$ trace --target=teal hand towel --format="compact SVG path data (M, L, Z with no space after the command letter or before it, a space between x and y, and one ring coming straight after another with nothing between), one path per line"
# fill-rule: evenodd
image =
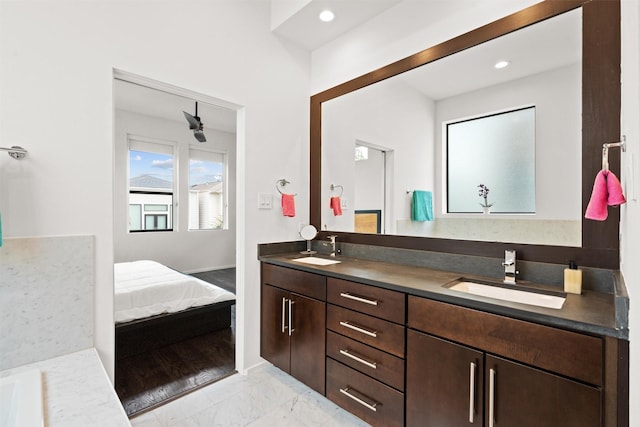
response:
M434 217L433 214L433 210L432 195L431 191L414 190L412 198L411 217L412 221L433 221Z

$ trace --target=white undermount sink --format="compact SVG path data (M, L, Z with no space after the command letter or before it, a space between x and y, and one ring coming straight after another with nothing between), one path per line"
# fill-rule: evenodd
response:
M306 256L308 257L303 257L292 259L292 261L315 265L322 266L330 265L339 263L342 261L333 260L322 258L310 256Z
M516 285L508 285L486 284L464 279L462 279L451 284L444 285L449 289L464 293L487 297L505 301L525 304L555 309L561 309L566 298L565 296L554 295L528 290L518 289Z
M43 408L42 383L41 373L37 368L29 371L0 378L0 427L44 427Z

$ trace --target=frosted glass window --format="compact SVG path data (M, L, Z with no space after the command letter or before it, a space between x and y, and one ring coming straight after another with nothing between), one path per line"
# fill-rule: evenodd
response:
M535 213L535 106L521 109L452 122L446 124L447 173L447 213L482 213L485 200L479 193L479 186L482 185L489 189L486 200L491 213Z

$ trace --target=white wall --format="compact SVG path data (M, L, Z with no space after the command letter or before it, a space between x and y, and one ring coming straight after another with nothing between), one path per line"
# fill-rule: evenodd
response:
M208 140L201 144L193 139L193 134L185 124L161 119L121 110L116 110L114 128L114 262L121 262L148 259L156 261L183 272L194 272L235 266L236 258L236 208L236 135L204 128ZM174 232L144 233L128 233L128 134L176 142L176 167L178 171L178 203L177 214L173 222ZM189 148L215 149L227 154L229 206L229 228L224 230L188 230L188 200L189 194L186 190L188 183Z
M640 426L640 408L637 404L640 400L640 307L638 303L640 296L640 265L637 258L640 252L640 161L640 5L636 0L622 0L622 134L626 135L627 147L622 157L622 180L628 202L621 207L621 269L630 297L630 381L630 426Z
M192 1L158 2L68 1L60 2L37 1L0 3L0 141L2 146L20 145L29 150L29 156L19 164L5 155L0 157L0 209L3 215L3 233L7 236L95 235L96 315L95 344L109 372L113 374L113 188L114 168L112 79L114 68L161 81L240 105L237 191L238 227L238 350L240 370L259 361L259 265L256 254L256 243L295 239L299 221L308 219L308 137L309 55L275 38L269 31L270 11L268 2L228 0L211 2ZM298 194L297 218L284 218L278 210L257 211L258 192L275 192L274 181L286 176Z

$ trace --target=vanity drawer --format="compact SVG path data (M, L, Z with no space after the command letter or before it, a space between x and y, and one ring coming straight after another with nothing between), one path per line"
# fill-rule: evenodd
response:
M373 426L404 426L404 394L392 388L327 357L327 367L326 397Z
M405 361L402 359L328 330L326 350L328 356L348 366L402 391L404 390L404 373Z
M321 275L306 272L289 268L282 267L264 263L261 263L261 273L262 283L267 284L319 300L326 301L326 277Z
M327 328L333 331L382 350L404 359L405 339L405 330L404 326L396 324L374 317L329 304L327 304Z
M333 304L352 309L397 323L405 324L405 294L400 292L390 290L334 278L327 278L327 301Z
M603 359L603 342L600 338L471 309L418 297L410 296L408 300L408 326L412 328L460 343L479 348L491 353L597 385L602 385Z

